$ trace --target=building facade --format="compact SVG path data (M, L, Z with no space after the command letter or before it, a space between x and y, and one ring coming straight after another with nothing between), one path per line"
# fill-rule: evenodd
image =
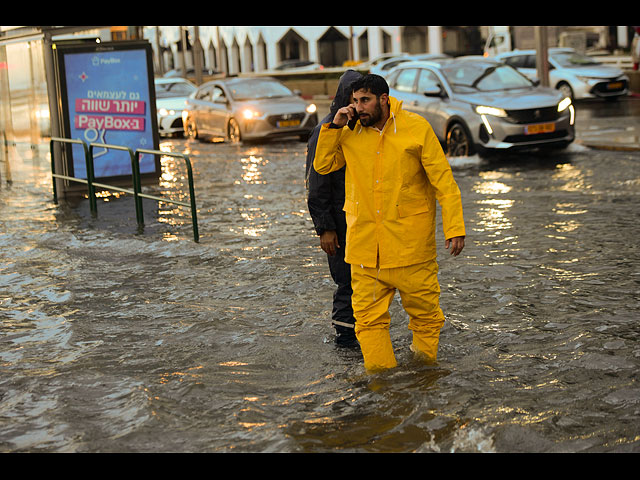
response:
M207 70L230 74L270 71L287 60L307 60L328 67L339 67L353 63L365 62L383 54L406 52L410 54L425 53L444 53L452 56L469 55L482 55L485 50L485 44L494 29L503 28L510 32L511 48L535 48L534 27L440 26L195 26L144 26L142 35L153 45L156 56L156 72L162 74L170 70L183 68L181 54L184 47L187 53L184 58L186 68L193 68L193 50L200 52L203 67ZM582 33L585 48L597 48L612 51L618 48L627 49L633 35L633 27L616 27L598 26L594 27L555 26L547 27L549 47L561 44L563 35Z
M322 27L315 26L297 27L275 26L205 26L191 27L162 26L158 27L145 27L144 36L151 42L160 62L156 64L157 72L163 72L181 68L181 52L185 44L188 54L199 44L204 67L209 70L233 74L271 70L287 60L308 60L329 67L342 65L346 61L372 57L382 53L401 51L397 27L354 27L344 26ZM187 68L193 68L193 55L186 54Z
M188 52L195 49L201 52L204 69L231 74L258 72L272 69L289 60L308 60L329 67L340 67L349 62L365 62L383 54L392 53L445 53L456 55L482 53L481 27L437 26L302 26L298 27L278 26L200 26L196 27L162 26L145 26L143 36L151 42L157 57L156 70L161 73L182 68L180 56L182 51L186 47L186 68L193 68L193 55Z

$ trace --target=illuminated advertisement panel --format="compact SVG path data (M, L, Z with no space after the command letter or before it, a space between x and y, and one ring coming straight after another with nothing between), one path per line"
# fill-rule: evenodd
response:
M157 123L151 54L151 48L148 42L110 42L94 45L56 46L62 103L63 127L66 138L83 140L88 144L95 143L128 147L133 151L139 148L158 150ZM95 146L93 152L95 178L102 180L109 178L131 179L131 159L128 152L120 150ZM80 144L67 147L70 152L67 168L70 176L87 179L84 150ZM155 155L143 154L140 158L140 172L143 177L158 177L160 172L159 161Z

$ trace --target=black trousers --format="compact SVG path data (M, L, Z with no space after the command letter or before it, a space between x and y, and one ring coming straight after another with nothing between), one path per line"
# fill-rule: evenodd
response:
M327 255L330 272L333 279L337 287L334 293L333 298L332 323L338 333L353 331L355 323L351 299L352 294L350 265L344 261L346 238L346 224L343 226L338 226L337 231L338 239L340 247L334 256Z

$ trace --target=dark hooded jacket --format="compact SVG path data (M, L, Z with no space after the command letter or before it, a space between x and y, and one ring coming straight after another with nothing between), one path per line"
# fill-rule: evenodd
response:
M330 123L338 110L350 103L351 85L363 75L353 70L347 70L341 77L334 99L330 107L330 112L313 131L308 142L306 165L306 178L308 193L307 203L317 234L321 235L324 231L335 230L342 232L346 230L345 214L343 210L345 195L345 167L328 175L320 175L314 169L313 164L319 132L322 124Z

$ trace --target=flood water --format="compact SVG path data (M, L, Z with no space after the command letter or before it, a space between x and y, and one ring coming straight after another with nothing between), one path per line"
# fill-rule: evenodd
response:
M462 193L468 237L463 255L450 259L438 229L441 301L447 321L442 331L438 366L424 366L412 358L407 320L397 297L393 304L391 333L400 366L371 376L364 371L359 351L334 347L330 317L333 286L306 207L304 177L306 145L293 140L250 146L171 139L162 143L164 149L190 154L194 167L200 242L193 242L189 209L144 200L146 228L138 233L132 197L112 195L99 199L97 218L90 217L88 202L53 204L47 151L16 147L11 154L11 185L2 177L0 192L0 452L640 452L640 390L637 371L640 364L640 263L638 213L640 209L640 159L637 152L597 151L574 145L568 152L492 158L450 159ZM162 183L153 191L183 200L188 191L180 159L165 157Z

